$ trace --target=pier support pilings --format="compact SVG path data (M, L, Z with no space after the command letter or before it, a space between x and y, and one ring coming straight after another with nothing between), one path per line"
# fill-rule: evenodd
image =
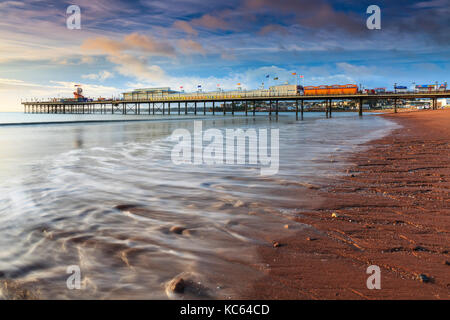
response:
M304 100L301 100L301 120L304 120Z
M359 107L358 105L359 112L359 116L363 116L363 100L361 97L359 100Z
M332 99L329 99L329 116L331 119L332 115Z

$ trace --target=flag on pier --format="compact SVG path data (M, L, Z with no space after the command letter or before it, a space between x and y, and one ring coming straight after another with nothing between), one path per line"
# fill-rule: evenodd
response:
M296 73L292 73L293 76L294 74L294 76L298 74Z

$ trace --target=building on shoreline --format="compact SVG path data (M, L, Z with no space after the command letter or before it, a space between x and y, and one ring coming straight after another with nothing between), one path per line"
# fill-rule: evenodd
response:
M437 102L437 106L438 108L442 108L449 107L450 105L450 99L438 99Z
M123 93L123 99L128 101L133 100L146 100L154 98L177 97L182 97L191 98L201 96L227 97L232 96L244 96L248 97L257 96L276 96L297 95L301 91L303 91L303 87L296 85L282 85L272 86L267 89L245 90L222 91L204 92L191 92L187 93L182 91L175 91L168 87L135 89L135 90Z
M136 89L130 92L124 92L123 95L124 100L136 100L153 98L162 97L174 94L179 94L179 92L171 90L170 87L161 87L159 88L150 88Z

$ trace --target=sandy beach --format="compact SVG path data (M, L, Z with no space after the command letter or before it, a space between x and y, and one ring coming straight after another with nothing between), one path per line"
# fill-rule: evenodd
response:
M274 247L270 245L259 247L259 255L267 266L266 275L252 286L243 297L257 299L450 299L450 285L450 179L450 110L439 110L380 115L403 126L390 135L367 144L367 151L349 156L350 166L344 174L317 191L324 199L315 210L302 212L295 220L313 227L291 238L273 239L281 245ZM381 290L369 290L366 285L367 277L366 270L369 265L378 265L381 270Z

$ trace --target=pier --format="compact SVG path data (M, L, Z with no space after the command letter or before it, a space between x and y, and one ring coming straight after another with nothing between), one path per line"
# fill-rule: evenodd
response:
M125 115L129 114L136 115L172 115L205 114L208 112L214 115L233 115L237 112L244 112L246 116L254 115L258 112L268 112L269 116L276 115L280 112L279 102L289 102L295 105L296 119L303 119L305 108L305 102L316 101L322 102L322 108L314 108L314 111L324 111L327 117L331 117L333 110L333 101L353 101L357 107L359 115L363 116L363 103L378 100L390 101L395 113L399 107L398 102L404 100L429 99L430 103L430 109L437 110L437 99L444 98L450 98L450 91L438 92L416 93L397 93L332 95L250 95L245 93L229 95L225 94L211 94L207 93L189 96L173 95L140 99L126 99L81 101L23 101L24 113L50 114L116 114Z

